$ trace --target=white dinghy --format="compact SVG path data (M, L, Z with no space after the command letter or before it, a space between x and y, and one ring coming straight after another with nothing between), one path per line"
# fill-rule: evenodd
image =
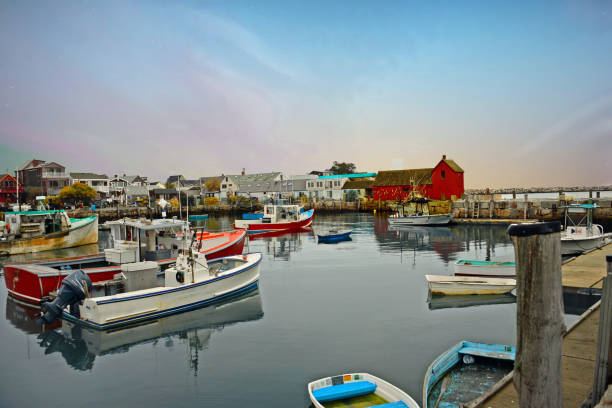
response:
M46 313L42 320L48 323L60 314L66 306L70 306L70 312L64 311L63 318L97 329L107 329L141 322L197 308L207 304L244 293L258 287L259 268L262 257L260 253L254 253L226 257L207 262L205 255L196 249L195 244L180 254L174 267L165 270L162 284L158 283L157 273L159 266L154 262L141 262L122 265L122 272L116 275L112 281L97 283L95 287L85 274L78 270L64 280L55 300L49 303L43 303L42 308ZM96 292L104 289L103 296L96 296Z
M308 393L311 401L315 408L325 408L325 403L335 401L347 407L361 407L366 406L372 408L419 408L419 406L412 397L395 386L379 378L367 373L352 373L319 379L308 384Z
M433 295L487 295L508 293L516 288L516 279L493 278L460 276L433 275L425 275L430 291Z

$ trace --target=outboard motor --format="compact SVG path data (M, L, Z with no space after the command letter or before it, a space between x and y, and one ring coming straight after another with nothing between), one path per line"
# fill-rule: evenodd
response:
M67 306L70 306L70 312L76 317L80 317L78 306L86 297L88 297L92 287L92 282L88 275L81 270L76 270L69 275L63 280L56 299L51 302L43 302L41 305L41 310L43 314L42 319L44 323L49 324L56 320L62 313L63 309Z

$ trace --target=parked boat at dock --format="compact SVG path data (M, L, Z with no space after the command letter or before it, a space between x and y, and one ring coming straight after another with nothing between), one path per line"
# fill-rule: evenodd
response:
M162 270L174 264L180 248L189 243L183 240L183 232L188 226L186 222L178 220L129 220L126 219L104 223L111 231L113 247L100 254L58 259L32 264L4 264L4 277L7 289L10 295L27 302L38 303L52 292L58 290L63 279L76 268L82 269L94 283L113 279L114 275L121 272L121 264L148 260L157 263ZM242 254L246 238L246 232L241 230L216 233L198 232L196 236L201 243L200 251L209 259Z
M315 232L318 238L318 242L327 243L333 243L348 240L350 240L350 235L353 231L350 229L330 229L326 230L322 230Z
M460 276L496 277L515 277L516 273L515 262L509 261L491 261L465 260L462 259L455 262L455 275Z
M28 211L6 212L5 217L0 233L0 256L5 256L74 247L98 242L98 216L92 216L80 219L69 218L64 210L46 210L44 211Z
M603 227L598 224L593 224L593 210L598 207L597 204L572 204L565 207L564 225L564 229L561 233L561 255L576 255L603 246L607 240L612 239L612 234L608 233L604 233ZM579 220L575 219L576 214L578 214Z
M396 205L396 212L387 218L390 226L430 226L445 225L449 224L452 218L452 214L430 214L428 200L421 197L412 199L409 201Z
M428 368L424 378L422 408L442 407L447 408L459 408L485 393L513 369L515 357L515 347L506 345L487 344L468 341L462 341L445 352L435 359Z
M424 275L428 283L429 291L434 295L487 295L508 293L516 288L516 279L492 278L461 276L433 275Z
M265 205L262 218L235 220L234 227L238 229L244 229L250 234L262 233L276 231L289 231L311 226L313 219L314 209L305 211L303 206L295 205Z
M139 262L122 265L120 273L114 276L112 280L94 285L81 270L75 271L63 281L56 298L51 302L43 302L40 307L44 315L42 319L47 324L52 322L61 315L66 319L96 329L109 329L143 322L169 315L190 310L247 292L257 287L259 278L259 267L262 257L260 253L255 253L226 257L207 262L204 254L199 252L195 242L189 249L182 252L177 259L176 265L165 270L162 285L158 284L158 265L152 261Z
M309 397L315 408L350 407L391 408L420 408L412 397L397 387L371 374L365 373L349 373L320 379L310 382L307 388Z

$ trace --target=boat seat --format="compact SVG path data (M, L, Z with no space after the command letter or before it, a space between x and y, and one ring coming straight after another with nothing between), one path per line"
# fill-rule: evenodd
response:
M355 381L342 384L329 386L314 390L312 394L318 402L326 402L350 398L364 395L372 393L376 390L377 386L369 381Z
M396 402L386 403L384 404L367 407L368 408L410 408L402 401L398 401Z
M458 351L459 354L466 354L470 355L477 356L507 360L514 361L515 359L515 352L511 351L504 351L498 350L494 351L492 350L488 351L473 347L465 346Z

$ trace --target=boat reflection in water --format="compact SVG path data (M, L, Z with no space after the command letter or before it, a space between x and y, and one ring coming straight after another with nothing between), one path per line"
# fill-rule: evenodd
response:
M444 309L449 308L461 308L487 305L516 303L516 296L509 293L504 294L482 295L458 295L454 296L434 295L430 293L427 301L430 310Z
M269 256L268 260L290 261L290 252L299 252L302 248L302 239L306 236L313 236L312 228L301 228L292 232L284 231L274 231L263 233L259 233L253 236L249 236L249 246L247 251L255 251L265 253Z
M45 354L59 352L70 366L78 370L91 370L96 356L127 352L133 346L156 341L162 338L169 340L166 344L171 345L173 339L184 340L188 347L190 367L196 376L198 369L198 354L207 347L210 338L214 332L220 331L226 326L243 322L259 320L264 316L259 289L255 290L224 303L219 303L199 309L158 319L142 324L115 330L102 331L91 329L63 320L59 329L43 331L38 324L39 345L45 349ZM13 299L7 298L7 316L15 326L27 330L31 324L36 324L35 320L27 321L13 311L9 312L9 304L17 305Z

